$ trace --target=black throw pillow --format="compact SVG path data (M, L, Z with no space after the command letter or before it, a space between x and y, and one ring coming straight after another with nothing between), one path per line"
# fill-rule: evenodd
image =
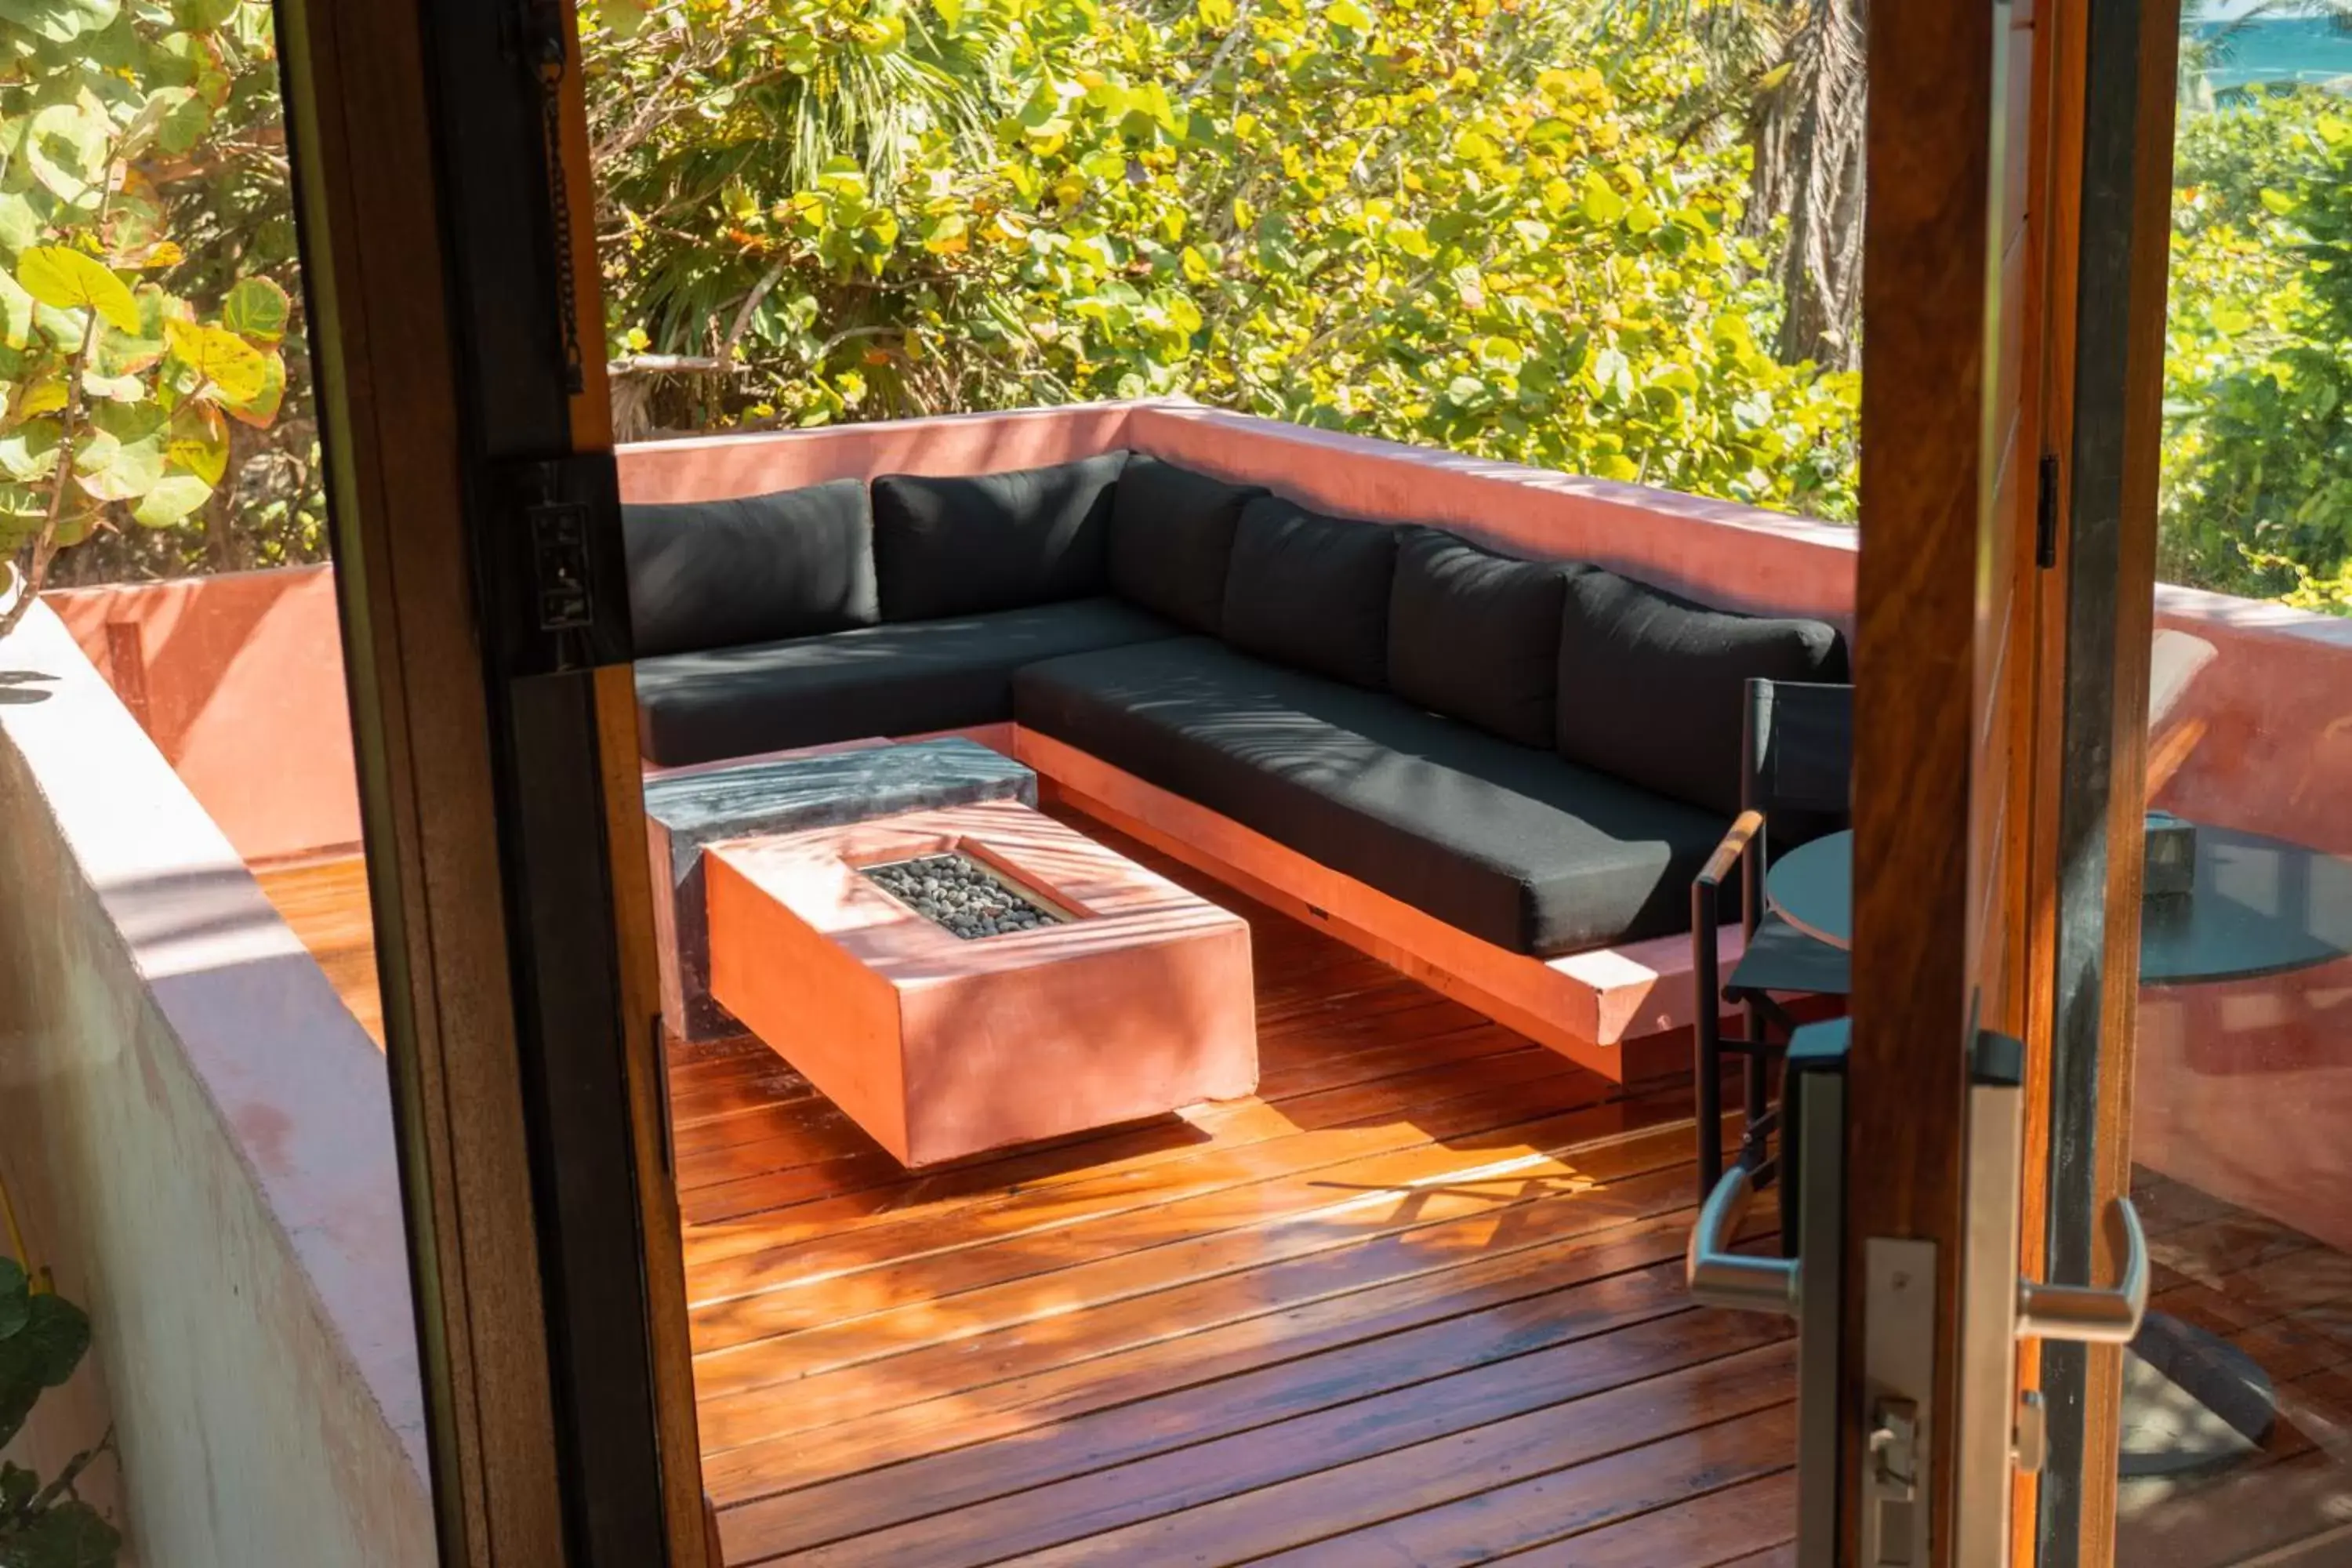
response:
M1122 450L1049 467L958 479L890 475L874 480L875 547L882 620L893 623L988 613L1099 595L1107 589L1105 549L1112 489L1129 456Z
M1555 741L1562 607L1567 574L1581 568L1564 563L1533 562L1497 554L1439 529L1416 526L1402 529L1390 611L1387 679L1395 694L1433 711L1460 720L1526 746L1550 749Z
M1378 690L1386 686L1387 626L1399 529L1388 525L1339 519L1318 513L1279 497L1265 496L1246 503L1237 522L1223 604L1222 637L1240 651Z
M635 651L641 658L768 642L876 624L877 616L872 517L863 480L843 479L762 496L709 501L624 506L623 520Z
M1748 679L1837 683L1848 679L1845 643L1833 626L1817 620L1761 618L1712 609L1602 569L1574 574L1567 581L1559 667L1558 752L1570 760L1730 817L1738 812L1740 794L1742 716Z
M1114 489L1108 547L1108 576L1113 593L1188 627L1213 636L1219 634L1235 526L1241 511L1251 500L1267 493L1262 487L1237 485L1145 454L1131 455Z

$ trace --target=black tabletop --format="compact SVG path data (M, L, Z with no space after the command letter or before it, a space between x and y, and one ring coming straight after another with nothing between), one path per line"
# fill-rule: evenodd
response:
M2197 833L2194 887L2188 895L2147 900L2143 906L2141 976L2149 984L2183 984L2258 977L2299 970L2352 953L2352 861L2262 834L2200 825ZM1767 876L1767 897L1783 918L1809 934L1840 947L1851 945L1853 835L1842 831L1800 847L1783 855Z

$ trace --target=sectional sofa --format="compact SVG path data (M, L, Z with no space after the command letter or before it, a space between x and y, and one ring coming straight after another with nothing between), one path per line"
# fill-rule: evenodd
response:
M1238 883L1326 916L1331 887L1365 889L1381 957L1507 976L1564 955L1686 931L1689 883L1737 811L1744 682L1846 679L1843 640L1822 621L1748 616L1706 607L1592 564L1517 559L1436 527L1325 516L1276 494L1140 454L1115 451L1051 467L972 477L849 479L751 498L626 509L642 751L653 764L689 764L854 739L1011 726L1039 771L1160 822L1177 852L1231 838L1252 851ZM1523 1027L1528 1008L1491 1013Z

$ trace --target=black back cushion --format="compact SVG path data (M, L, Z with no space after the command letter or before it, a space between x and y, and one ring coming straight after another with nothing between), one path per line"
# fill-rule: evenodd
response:
M1222 637L1243 652L1380 690L1386 686L1387 626L1399 528L1321 515L1279 497L1265 495L1245 504L1237 521L1223 603Z
M700 502L625 506L624 531L635 654L644 658L773 641L872 625L877 621L873 523L864 482L845 479L763 496Z
M1107 588L1105 549L1112 490L1129 455L1123 449L1056 466L962 478L880 477L872 488L881 619L892 623L987 613L1099 595Z
M1415 526L1402 530L1390 614L1387 679L1393 692L1419 705L1526 745L1550 749L1555 740L1559 643L1565 579L1576 565L1532 562L1498 554L1442 530Z
M1557 750L1570 760L1731 817L1739 808L1745 684L1751 677L1783 681L1835 682L1848 679L1845 645L1834 627L1818 620L1751 617L1708 608L1605 570L1592 569L1568 577L1559 654Z
M1108 573L1110 588L1121 596L1190 628L1215 637L1220 632L1228 571L1237 517L1250 500L1268 493L1259 487L1236 485L1139 452L1130 457L1114 489L1108 542Z

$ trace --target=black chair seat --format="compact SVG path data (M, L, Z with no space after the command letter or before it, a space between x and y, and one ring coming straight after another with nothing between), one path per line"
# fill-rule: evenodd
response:
M1727 998L1735 1002L1765 993L1799 993L1843 996L1850 993L1850 953L1804 933L1778 915L1766 914L1724 986Z

